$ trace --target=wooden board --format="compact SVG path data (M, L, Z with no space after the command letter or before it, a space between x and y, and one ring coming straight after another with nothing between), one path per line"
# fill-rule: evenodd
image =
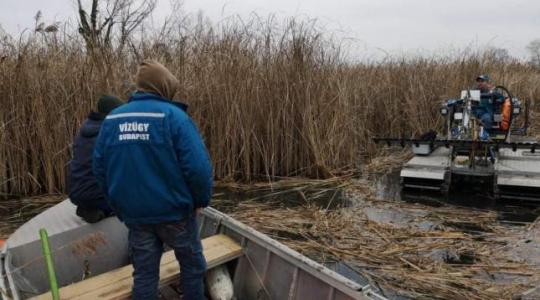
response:
M125 299L130 296L132 288L133 281L132 277L133 267L129 265L124 267L105 273L71 285L64 287L60 289L60 299ZM215 235L202 240L203 252L209 269L234 259L242 255L242 248L234 241L225 235ZM166 285L178 279L180 271L179 266L172 250L163 254L161 261L160 272L160 285ZM31 299L36 299L43 300L52 298L49 292Z

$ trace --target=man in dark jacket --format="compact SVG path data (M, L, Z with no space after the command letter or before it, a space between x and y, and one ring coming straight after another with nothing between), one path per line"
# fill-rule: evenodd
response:
M69 177L69 195L70 199L77 207L76 213L87 222L94 223L111 215L112 211L108 204L103 192L99 186L92 171L92 157L96 138L100 130L101 125L106 115L115 108L124 103L117 98L112 96L104 95L98 101L98 112L92 111L82 125L74 140L72 148L73 152L73 157L69 165L70 172Z
M203 281L206 265L195 217L197 211L209 205L212 191L212 168L206 148L196 127L185 111L185 104L171 102L179 82L164 66L154 61L145 61L139 67L136 78L137 90L125 105L116 109L107 116L97 140L94 155L94 173L100 184L105 189L112 208L129 229L129 242L134 270L133 299L158 299L159 267L164 243L173 249L182 269L180 281L183 292L183 299L190 300L204 299Z

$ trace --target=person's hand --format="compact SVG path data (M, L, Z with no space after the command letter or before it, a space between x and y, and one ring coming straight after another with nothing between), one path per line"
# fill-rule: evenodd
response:
M196 215L200 214L205 209L201 207L197 208L195 210Z

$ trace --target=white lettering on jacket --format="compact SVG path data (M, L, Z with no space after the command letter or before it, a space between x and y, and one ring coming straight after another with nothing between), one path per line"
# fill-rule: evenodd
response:
M119 138L120 141L131 140L148 140L150 139L150 135L149 134L131 133L126 133L124 134L120 134L118 138Z
M150 135L148 131L150 123L130 122L125 122L120 124L119 125L119 129L121 134L119 134L118 138L120 141L131 140L150 140Z
M148 132L148 129L150 124L149 123L129 122L125 122L120 124L119 125L120 132Z

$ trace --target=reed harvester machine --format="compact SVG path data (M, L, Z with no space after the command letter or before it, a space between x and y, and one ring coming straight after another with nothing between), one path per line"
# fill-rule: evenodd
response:
M438 138L436 133L416 139L406 138L374 138L375 142L389 145L411 146L414 154L413 158L406 162L400 172L401 181L403 189L438 191L446 195L453 187L460 187L454 183L466 181L491 190L496 199L512 199L532 201L540 201L540 151L540 147L536 140L527 137L528 121L528 105L524 105L503 86L497 86L487 94L477 90L462 90L460 99L450 99L441 106L440 113L445 119L444 138ZM484 128L475 111L483 102L487 100L493 109L491 128ZM499 95L499 101L494 101L492 95Z

